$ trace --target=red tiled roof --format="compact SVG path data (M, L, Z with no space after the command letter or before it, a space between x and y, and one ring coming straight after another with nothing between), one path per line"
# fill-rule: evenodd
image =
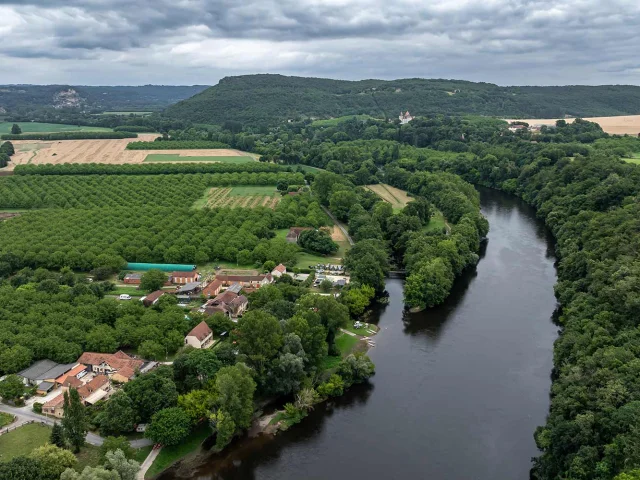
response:
M89 382L83 386L77 389L78 392L81 398L85 398L95 391L101 388L109 383L108 377L104 375L97 375Z
M76 388L76 389L81 386L82 386L82 381L75 377L67 377L62 384L63 386L67 387Z
M83 371L87 368L86 366L82 364L78 364L69 371L62 375L57 378L56 377L56 382L62 384L69 378L74 377Z
M54 407L58 406L64 402L64 396L65 395L61 394L43 404L43 407Z
M220 305L210 306L208 305L204 307L203 306L204 313L208 315L212 315L216 313L221 313L226 314L229 312L229 308L228 308L225 303Z
M198 273L194 270L195 271L178 271L172 272L171 276L173 277L184 278L193 278L197 277Z
M222 282L235 282L260 281L264 279L266 275L217 275L215 280L219 280Z
M132 368L128 367L124 367L118 371L117 374L122 376L128 379L132 378L135 374L135 372Z
M202 294L207 295L215 295L218 290L222 285L222 281L217 279L210 283L203 289Z
M148 302L153 303L163 295L167 292L161 290L157 290L147 295L145 299Z
M247 303L248 301L247 297L245 297L244 294L233 299L229 304L235 307L240 306Z
M129 367L135 370L140 368L144 364L144 360L134 359L121 351L114 354L109 354L89 352L84 352L79 359L78 362L88 365L99 365L104 362L111 366L114 369L118 370L124 367Z
M286 266L282 265L284 264L280 264L273 269L281 273L285 273L286 271Z
M216 303L225 303L227 304L234 300L238 295L235 293L230 291L226 291L218 295L212 300L209 301L212 305Z
M208 336L213 333L205 321L202 321L187 334L187 336L192 336L196 338L201 342Z

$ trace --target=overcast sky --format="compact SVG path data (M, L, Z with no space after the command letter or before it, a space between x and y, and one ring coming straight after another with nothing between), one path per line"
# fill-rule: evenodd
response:
M511 85L591 84L640 84L640 0L64 0L0 0L0 83L119 85L126 84L214 84L224 76L257 73L274 73L347 79L424 77L429 78L451 78Z

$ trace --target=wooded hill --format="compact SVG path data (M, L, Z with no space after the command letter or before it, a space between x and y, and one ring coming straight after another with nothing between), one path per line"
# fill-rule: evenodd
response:
M347 115L366 114L379 118L397 118L400 112L408 110L414 115L449 114L472 114L527 118L533 117L548 118L569 115L580 117L632 114L640 114L640 86L626 86L501 87L493 84L451 80L429 79L372 80L350 81L262 74L223 78L219 83L188 99L169 107L164 113L168 116L199 123L220 124L229 120L235 120L247 125L275 124L289 119L337 117Z

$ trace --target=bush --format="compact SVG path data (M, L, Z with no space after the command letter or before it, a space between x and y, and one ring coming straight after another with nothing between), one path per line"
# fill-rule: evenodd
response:
M35 413L42 414L42 410L43 404L38 402L35 402L33 405L33 410Z

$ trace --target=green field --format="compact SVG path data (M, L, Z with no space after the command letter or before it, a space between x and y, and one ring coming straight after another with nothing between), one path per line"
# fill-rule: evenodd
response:
M182 156L178 154L150 154L145 158L144 162L154 163L165 162L202 162L225 163L236 163L236 164L253 162L254 158L247 156Z
M127 294L133 297L141 297L147 294L143 291L138 289L134 286L116 286L114 290L108 293L111 295L116 295Z
M432 217L427 225L423 227L422 231L429 232L441 232L444 227L446 226L445 219L443 215L440 211L436 211Z
M153 113L154 112L149 112L131 111L129 112L124 111L120 112L103 112L98 115L125 115L144 116L149 115Z
M277 193L276 185L244 185L240 186L233 186L229 195L234 196L271 196Z
M335 126L345 121L353 119L354 117L359 120L366 120L375 118L368 115L346 115L348 116L343 116L335 118L323 120L316 120L312 122L311 126L317 126L322 127Z
M624 158L625 161L631 163L640 164L640 153L634 153L632 158Z
M207 423L196 428L181 444L174 446L162 448L157 457L146 473L145 478L152 478L175 462L198 450L203 441L212 434L211 429Z
M21 128L23 133L51 133L75 131L112 131L112 129L99 127L83 126L59 124L42 123L34 122L18 122L18 124ZM0 134L10 134L13 123L5 122L0 124Z
M50 437L51 428L38 423L28 424L0 436L0 462L6 462L17 456L23 455L27 455L32 451L48 442Z

